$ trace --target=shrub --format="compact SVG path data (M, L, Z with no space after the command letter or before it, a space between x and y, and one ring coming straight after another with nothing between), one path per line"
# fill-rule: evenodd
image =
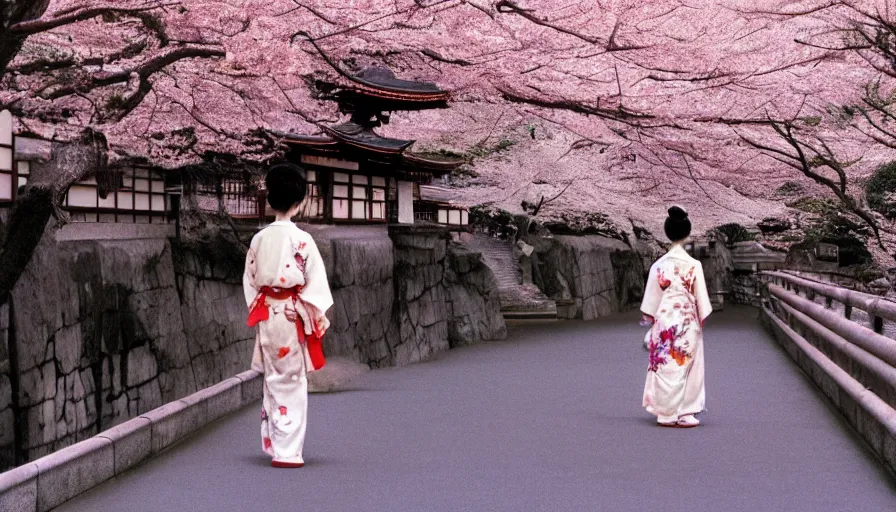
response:
M800 194L805 192L805 189L802 184L794 181L788 181L781 185L776 191L776 195L783 196L790 196Z
M728 244L755 240L755 235L751 233L742 225L735 223L729 223L716 227L715 230L724 235Z
M889 219L896 219L896 161L884 165L877 169L867 183L865 189L869 205L874 210L880 213Z
M833 201L829 199L810 197L803 197L786 204L787 206L804 212L823 215L834 213L840 210L837 204Z

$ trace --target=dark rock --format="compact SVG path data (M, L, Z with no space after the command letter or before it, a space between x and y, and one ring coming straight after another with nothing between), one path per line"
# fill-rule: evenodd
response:
M792 225L789 220L770 217L764 219L756 225L763 234L769 234L780 233L791 229Z

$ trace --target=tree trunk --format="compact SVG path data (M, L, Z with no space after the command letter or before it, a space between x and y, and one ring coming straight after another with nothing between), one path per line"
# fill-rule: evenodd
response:
M49 5L50 0L14 0L3 2L0 6L0 77L4 74L9 64L19 52L27 36L19 34L11 34L8 30L10 26L20 22L36 19L43 15Z
M9 295L30 261L33 254L44 233L47 224L52 216L54 210L52 189L44 187L31 187L12 209L6 229L6 236L0 251L0 259L3 263L0 267L0 306L8 300Z

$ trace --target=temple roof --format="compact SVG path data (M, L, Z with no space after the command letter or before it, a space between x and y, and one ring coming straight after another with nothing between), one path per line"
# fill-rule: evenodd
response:
M447 101L449 93L440 89L434 83L398 79L392 71L384 68L376 67L368 67L353 75L349 75L349 79L355 84L345 89L361 95L402 102L430 103Z
M446 173L454 170L461 166L465 161L464 159L445 155L438 153L416 153L407 151L403 153L403 159L408 165L433 171Z
M382 153L397 154L401 153L407 148L413 144L414 140L393 139L379 136L371 130L363 127L355 123L350 122L332 127L323 127L323 130L332 137L339 140L345 144L367 150Z
M425 172L431 174L444 174L454 170L464 163L464 159L439 153L413 152L406 150L416 141L381 137L371 130L352 122L348 122L332 127L322 127L324 135L313 135L279 134L287 144L304 148L311 151L331 153L356 152L355 160L359 156L374 165L392 167L405 172Z

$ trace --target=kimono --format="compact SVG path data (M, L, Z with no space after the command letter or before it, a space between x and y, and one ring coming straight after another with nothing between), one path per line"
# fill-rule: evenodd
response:
M687 254L683 247L677 245L651 266L641 308L641 312L653 319L653 326L649 335L649 363L642 405L662 423L676 422L680 417L704 412L705 405L703 335L703 323L712 310L701 263Z
M262 450L276 461L297 464L303 463L303 448L306 428L307 406L307 372L321 368L324 363L321 340L329 324L325 314L333 303L322 258L311 236L289 221L276 221L255 235L248 250L243 281L246 302L249 309L248 325L257 327L251 368L264 373L261 419Z

